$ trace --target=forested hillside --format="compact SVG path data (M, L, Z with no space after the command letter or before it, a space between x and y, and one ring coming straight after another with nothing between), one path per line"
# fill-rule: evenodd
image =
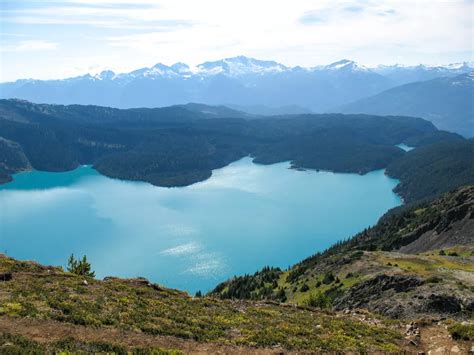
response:
M412 202L424 198L433 197L467 183L474 184L474 139L469 140L451 140L421 147L405 154L402 158L392 162L387 167L387 174L400 180L401 182L394 190L402 196L403 196L406 202Z
M73 105L69 106L37 104L16 100L1 100L0 105L0 137L9 142L8 147L4 144L0 147L9 158L0 167L1 181L8 181L12 173L32 168L49 171L63 171L73 169L80 164L93 164L96 169L107 176L124 179L145 181L162 186L184 186L208 178L214 169L222 167L245 156L252 155L257 163L266 164L291 160L293 167L319 169L363 174L373 170L392 166L389 173L402 179L401 195L408 200L426 197L472 181L472 168L467 154L455 156L459 169L464 169L453 179L443 176L426 180L426 185L422 190L411 183L411 175L419 173L416 164L410 166L409 175L397 173L396 167L404 161L406 153L394 145L404 142L416 146L423 146L442 141L464 141L461 136L439 131L430 123L418 118L393 116L347 115L338 114L277 116L265 119L244 119L246 114L226 108L201 105L187 105L156 109L134 109L122 110L104 107ZM448 172L453 161L447 152L447 159L442 163ZM427 146L424 151L432 149Z

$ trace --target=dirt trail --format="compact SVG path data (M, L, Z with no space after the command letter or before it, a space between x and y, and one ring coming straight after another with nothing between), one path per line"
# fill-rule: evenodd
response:
M454 341L445 327L441 325L431 325L421 329L421 338L420 347L422 347L424 352L429 355L448 354L468 354L470 349L470 344L467 342L458 341Z
M262 349L210 343L199 343L194 341L168 336L155 336L133 331L127 331L109 328L93 328L47 320L19 319L7 317L0 317L0 332L4 332L16 335L20 335L38 342L46 344L68 337L72 337L80 341L101 341L133 347L158 347L166 349L175 349L180 350L187 354L260 354L264 355L271 354L278 354L283 352L288 353L281 348L267 349Z

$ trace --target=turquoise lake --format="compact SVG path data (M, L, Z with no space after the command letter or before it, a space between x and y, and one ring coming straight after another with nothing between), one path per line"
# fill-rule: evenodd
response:
M53 173L34 171L15 175L13 182L0 186L0 251L19 259L35 260L44 264L64 266L70 253L80 256L86 254L99 278L107 276L133 277L142 276L168 287L183 289L193 293L197 290L208 291L219 282L235 275L254 272L267 264L284 268L376 223L379 217L389 209L401 204L400 198L392 192L398 181L385 176L382 170L363 175L293 170L285 163L264 166L253 164L250 158L245 158L214 171L210 179L187 187L175 188L161 188L145 183L116 180L101 175L90 167L81 167L71 172Z

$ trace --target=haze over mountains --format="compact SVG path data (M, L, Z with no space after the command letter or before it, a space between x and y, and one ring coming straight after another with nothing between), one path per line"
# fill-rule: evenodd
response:
M404 66L380 66L376 68L368 68L346 59L324 66L318 66L310 68L297 67L288 67L274 61L264 61L240 56L199 64L194 69L183 63L176 63L170 66L159 63L150 68L143 68L127 73L118 74L108 70L95 75L88 74L81 76L59 80L41 80L27 79L14 82L0 84L2 98L20 98L42 103L83 104L93 104L124 108L135 107L153 107L192 102L199 102L210 104L259 105L265 105L273 107L299 105L315 111L328 110L336 105L374 94L389 88L411 82L431 79L444 76L453 76L472 71L474 67L472 63L453 64L445 67L430 67L422 65L412 67Z
M431 121L440 129L456 132L468 137L474 136L474 71L453 77L445 77L402 85L388 90L371 97L361 99L357 101L343 106L337 112L391 115L401 115L422 117Z
M127 73L118 74L108 70L96 75L86 75L59 80L37 80L29 79L0 84L0 97L25 99L36 103L65 104L89 104L122 108L145 107L159 107L196 102L212 105L225 105L238 110L259 115L297 114L313 112L354 112L420 116L434 122L439 128L451 130L472 137L472 99L474 84L472 76L464 75L474 70L473 62L434 67L421 65L415 66L379 66L375 68L368 68L349 60L342 60L328 65L309 68L289 67L274 61L266 61L240 56L200 64L193 68L181 62L168 66L160 63L150 68L143 68ZM373 99L353 103L380 94Z

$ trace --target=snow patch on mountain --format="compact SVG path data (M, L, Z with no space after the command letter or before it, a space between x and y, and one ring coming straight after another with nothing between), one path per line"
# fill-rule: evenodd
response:
M367 68L361 65L360 65L353 61L345 59L338 61L318 69L319 70L330 70L334 71L334 70L355 71L367 71L371 70Z
M195 74L206 76L213 75L222 74L235 77L236 76L255 74L278 73L288 70L289 68L281 64L274 61L267 61L259 60L242 56L227 58L217 61L206 62L198 65Z

